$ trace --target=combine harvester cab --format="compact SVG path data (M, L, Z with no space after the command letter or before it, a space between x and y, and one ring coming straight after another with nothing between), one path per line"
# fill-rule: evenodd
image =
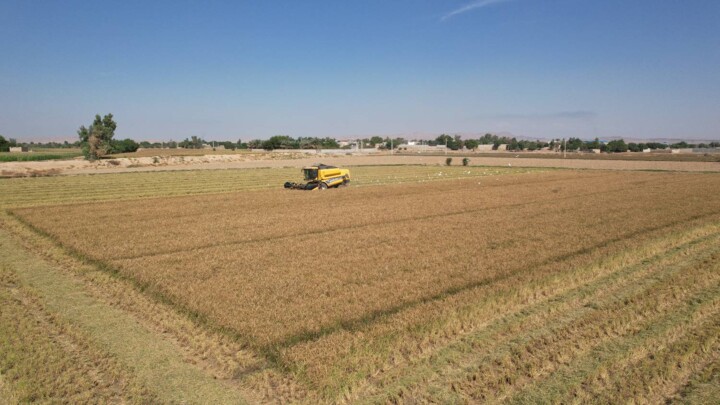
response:
M304 167L302 170L306 183L285 182L284 187L290 189L313 190L317 189L322 190L330 188L335 188L343 186L347 186L350 182L350 171L347 169L343 169L332 166L322 164L318 164L314 166Z

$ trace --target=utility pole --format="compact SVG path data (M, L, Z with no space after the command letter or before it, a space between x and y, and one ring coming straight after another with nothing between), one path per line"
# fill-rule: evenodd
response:
M393 140L394 139L390 138L391 148L391 155L395 153L394 152Z
M563 157L566 158L566 151L567 153L566 144L566 140L567 139L563 138Z

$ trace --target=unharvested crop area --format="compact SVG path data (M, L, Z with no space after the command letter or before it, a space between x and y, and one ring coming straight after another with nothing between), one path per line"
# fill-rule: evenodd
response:
M509 169L396 166L354 168L354 183L364 186L323 192L299 192L276 189L280 179L297 174L295 169L112 175L122 193L102 189L101 175L50 179L13 179L4 184L23 191L4 198L10 215L82 261L127 281L128 287L171 306L206 330L225 337L256 354L258 360L236 365L227 379L256 391L265 400L380 402L456 402L469 401L552 402L686 399L692 402L717 395L720 336L720 178L715 174L581 171L534 171ZM283 390L258 382L269 368L282 375L294 390ZM75 183L85 194L64 186L41 192L36 185L54 180Z
M46 149L35 149L31 152L16 153L6 152L0 152L0 162L28 162L35 161L56 160L71 159L82 155L82 150L74 148L66 149L52 149L48 148Z
M284 182L289 180L300 181L303 176L298 168L275 168L277 169L224 170L191 170L176 172L140 172L130 173L66 176L35 178L15 178L0 180L0 206L15 206L65 204L86 201L121 200L181 195L191 195L281 188ZM352 167L353 185L360 186L396 183L440 181L450 179L483 177L522 173L549 169L480 167L396 166L372 166Z

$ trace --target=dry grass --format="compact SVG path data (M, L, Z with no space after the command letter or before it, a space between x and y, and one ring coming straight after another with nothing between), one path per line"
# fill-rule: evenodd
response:
M20 171L16 171L0 170L0 178L12 178L35 177L57 176L60 172L60 169L47 169L43 170L33 169L34 170Z
M687 345L697 340L711 350L717 325L719 176L658 173L553 172L441 182L350 188L340 192L306 193L282 190L159 199L74 205L13 210L15 215L79 255L134 282L153 295L174 304L213 329L222 330L264 355L275 368L289 373L326 399L422 399L442 402L485 399L552 400L581 395L604 395L610 399L626 395L622 380L598 380L604 367L617 367L641 381L633 394L638 400L673 396L695 373L668 373L677 384L663 384L656 371L680 357L696 359L702 368L718 360ZM427 180L433 176L389 175L379 182ZM659 358L649 358L650 342L673 348ZM248 382L257 377L252 372L244 377ZM638 371L628 365L646 364Z

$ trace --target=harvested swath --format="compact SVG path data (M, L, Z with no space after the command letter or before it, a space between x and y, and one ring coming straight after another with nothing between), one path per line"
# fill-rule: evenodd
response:
M504 275L577 254L578 247L595 246L616 239L628 238L652 225L716 213L716 207L708 205L705 196L720 193L720 184L676 175L646 174L633 177L633 182L654 181L651 187L629 188L622 175L608 174L591 182L596 193L564 196L543 184L518 186L515 200L506 188L473 189L470 182L457 183L454 198L431 199L441 213L460 200L467 208L490 204L499 207L481 216L473 211L359 227L338 225L321 233L316 230L278 240L270 239L127 259L107 260L120 272L161 293L185 308L208 317L214 324L234 330L258 347L292 344L351 325L370 321L376 316L496 279ZM268 206L275 206L290 219L293 212L317 212L318 193L296 201L296 194L276 193L266 195ZM387 187L381 205L391 216L414 210L402 199L395 200L393 190ZM58 237L62 241L74 239L58 229L35 218L34 225ZM77 247L82 252L103 251L112 247L100 240ZM254 227L275 227L286 233L291 226L284 222L258 223ZM343 218L343 204L336 204L338 212L322 213L331 218ZM530 204L525 201L528 195L551 196ZM541 225L542 233L527 224L531 218L546 218L533 223ZM146 237L124 234L129 241L145 241ZM216 229L208 231L220 242L224 234ZM180 223L170 230L180 236L185 225ZM356 190L351 196L361 200L364 190ZM469 247L483 247L478 251L468 255ZM90 222L85 232L100 224ZM274 201L272 196L286 202L285 206ZM101 223L113 223L112 218L103 218ZM705 187L701 194L697 192L701 183ZM421 254L430 248L433 254ZM200 206L211 209L201 200ZM554 212L573 215L550 215ZM432 195L433 187L425 189Z
M496 345L529 331L541 328L557 316L578 308L595 307L598 299L608 296L647 277L653 277L656 270L680 263L720 242L720 214L711 219L718 225L702 225L708 218L662 227L561 260L551 262L488 284L478 286L441 299L424 303L387 316L371 324L349 331L345 330L279 350L287 363L295 365L306 381L331 393L339 391L342 387L365 383L367 376L373 376L374 384L356 393L356 398L368 398L381 388L392 397L399 392L426 391L429 376L438 375L444 380L457 369L461 357L472 359L479 355L477 347L492 351Z
M612 362L632 359L628 352L639 347L656 347L657 343L666 341L681 330L688 330L716 315L720 309L720 287L717 267L701 266L701 260L664 267L656 271L653 275L624 286L611 294L602 294L589 305L576 307L553 318L551 323L532 329L516 330L512 337L497 340L487 339L477 345L472 362L455 368L455 374L467 374L448 378L443 384L444 389L457 391L460 397L468 397L477 400L489 400L532 383L553 385L542 389L528 388L524 393L535 400L527 398L519 402L559 402L559 398L547 398L551 395L568 394L573 388L581 386L582 377L601 365L612 368ZM493 342L503 342L497 347L493 347ZM686 323L695 314L698 318ZM441 388L427 392L440 392ZM553 377L544 382L546 376ZM698 298L702 304L696 305Z

